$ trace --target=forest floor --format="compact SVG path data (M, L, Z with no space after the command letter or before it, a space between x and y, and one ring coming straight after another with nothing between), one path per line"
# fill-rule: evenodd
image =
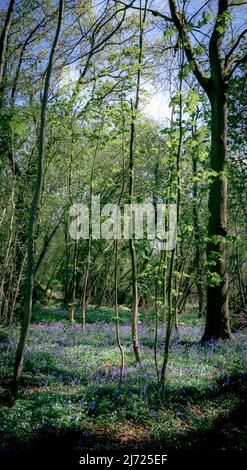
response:
M9 400L9 394L15 350L19 332L16 326L0 330L0 398L1 402L0 421L0 456L15 450L31 450L40 445L79 451L90 449L130 450L161 449L169 450L180 449L246 450L247 414L247 332L235 332L233 341L212 343L203 346L199 342L204 327L194 313L181 317L179 337L174 334L172 338L167 378L164 389L158 387L154 362L154 325L143 320L139 326L142 360L142 364L136 365L133 356L129 322L130 312L127 308L120 311L122 321L121 338L125 353L125 364L123 381L119 384L119 352L115 339L114 311L106 308L89 308L88 316L89 322L84 333L79 323L69 325L66 311L61 308L45 308L35 312L26 347L24 369L19 396L13 404ZM164 328L159 326L158 354L161 365L164 343Z

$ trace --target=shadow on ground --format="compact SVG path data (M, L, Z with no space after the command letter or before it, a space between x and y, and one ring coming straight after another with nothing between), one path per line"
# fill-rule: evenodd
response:
M230 384L226 387L221 387L222 393L234 393L238 398L236 405L226 415L216 418L207 430L202 422L201 428L192 429L174 430L174 434L168 438L157 435L153 438L139 425L130 420L127 428L121 432L113 432L107 427L97 425L94 430L94 434L88 437L87 433L71 432L62 434L58 437L49 432L40 434L26 449L15 449L0 452L0 463L2 460L2 468L10 468L18 462L18 465L53 462L57 464L68 462L70 466L78 464L80 455L121 455L135 453L154 454L167 452L174 462L178 459L185 459L187 454L196 459L200 456L209 463L213 461L221 463L226 459L227 463L232 459L232 463L237 462L241 451L245 453L247 449L246 437L247 433L247 377L239 376L235 374L231 378ZM200 403L200 398L199 397L192 403L195 405Z

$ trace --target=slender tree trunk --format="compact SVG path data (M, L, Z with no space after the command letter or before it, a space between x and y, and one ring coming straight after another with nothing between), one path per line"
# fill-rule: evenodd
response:
M118 285L117 281L118 261L118 256L119 240L115 240L115 252L114 273L114 291L115 309L116 321L115 319L116 331L116 336L118 348L119 348L121 362L120 360L120 381L121 383L123 378L124 364L124 352L123 347L121 343L120 332L119 314L118 297Z
M132 289L132 318L131 325L132 343L135 356L137 362L141 361L139 342L138 335L138 309L139 297L138 293L137 270L137 265L135 243L133 239L133 231L129 240L129 246L131 262L132 275L131 279ZM134 151L135 121L135 117L132 109L131 137L130 135L130 148L129 171L129 202L132 206L133 201L134 185ZM139 90L139 82L138 84L138 92ZM131 216L132 218L132 211Z
M65 260L65 273L64 292L64 298L63 303L65 308L66 307L67 309L69 290L69 264L70 252L68 244L68 224L66 218L64 224L65 252L66 255Z
M202 282L203 278L202 259L202 250L200 244L200 229L198 213L198 193L197 172L197 159L196 155L192 155L192 165L193 175L195 179L193 186L193 196L192 211L194 230L195 250L194 267L196 274L196 285L198 297L198 301L199 317L201 318L203 315L203 295Z
M6 206L3 210L2 216L0 220L0 229L1 227L1 226L3 223L6 213Z
M12 322L12 321L15 309L17 299L20 289L21 282L22 278L22 275L24 267L26 260L26 253L23 258L21 268L19 273L18 274L17 283L15 287L15 290L11 306L9 317L9 326Z
M176 271L178 265L177 246L172 250L169 271L167 286L168 308L168 317L167 321L165 342L164 351L163 362L160 377L160 381L161 385L164 385L169 357L169 349L172 330L173 323L175 323L176 334L179 335L178 314L178 296L179 292L176 292L176 296L173 300L172 289L172 285L174 281L174 289L177 290L177 278L175 277L173 281L174 264ZM177 215L177 224L179 224L180 212L181 190L181 184L180 165L183 135L183 124L182 120L183 114L182 86L183 82L184 53L182 49L181 54L180 72L179 87L179 114L178 119L179 135L178 146L176 156L176 193Z
M246 315L247 313L247 309L246 302L245 291L242 277L242 273L240 261L240 256L238 243L237 242L236 249L236 265L237 277L239 293L241 301L241 307L243 310ZM238 232L237 221L236 219L234 220L235 226L235 235L237 239L239 235Z
M13 294L14 290L14 273L13 269L12 269L9 276L7 288L7 294L5 300L5 302L2 315L1 315L5 325L9 324L9 314L12 302Z
M143 15L142 17L141 3L140 1L139 22L140 29L139 44L139 52L138 63L139 67L137 72L136 89L135 100L134 107L131 103L132 117L130 135L130 143L129 166L129 202L131 206L133 204L134 188L134 156L135 134L135 126L136 114L138 110L139 102L141 71L143 48L143 40L144 26L146 17L147 1L146 0ZM141 360L138 336L138 305L139 301L137 275L137 265L135 243L133 239L133 232L129 241L129 247L131 260L132 274L132 293L133 297L132 304L132 342L135 356L137 363Z
M174 248L171 253L171 257L169 270L167 290L168 304L168 317L167 321L166 332L164 352L163 362L160 377L160 381L161 385L163 385L165 381L168 362L169 356L169 348L172 329L174 317L173 307L172 290L172 284L173 272L175 252Z
M86 326L86 311L88 302L87 293L89 275L91 262L91 256L92 234L92 208L93 186L93 182L94 174L96 159L98 151L100 137L98 137L97 143L95 149L92 167L91 169L90 184L90 196L89 219L89 230L88 249L86 267L84 275L83 284L83 290L81 303L82 315L82 330L85 330Z
M133 348L136 360L138 363L141 360L139 343L138 336L138 303L139 299L138 294L137 271L136 251L135 248L134 240L130 238L129 242L129 246L131 259L132 269L132 293L133 297L132 302L132 322L131 326L132 338Z
M167 318L167 275L168 271L167 266L168 268L168 263L167 250L164 250L161 254L161 255L163 259L162 278L162 304L163 302L162 309L162 321L163 325L165 325ZM168 208L169 196L169 194L166 200L166 204ZM172 113L171 124L173 121L173 110ZM166 218L166 222L167 224L167 220Z
M138 293L137 270L137 265L135 243L133 237L133 231L129 240L129 246L131 262L132 274L131 282L132 284L132 320L131 324L132 340L133 348L136 360L138 363L141 360L138 336L138 309L139 297ZM129 201L132 206L133 200L134 176L134 142L135 128L134 115L132 115L131 131L130 146L129 174ZM132 218L132 211L131 216Z
M115 251L114 274L114 291L115 309L116 321L115 319L116 331L116 339L120 354L120 382L122 382L123 376L125 359L124 356L124 350L121 342L120 331L119 307L118 302L118 256L120 240L115 240ZM122 135L122 175L122 185L121 190L118 201L118 206L120 206L125 186L125 151L124 136L124 132ZM121 98L122 120L123 128L125 127L125 123L122 96Z
M4 67L6 50L7 48L7 44L8 36L10 29L12 17L15 5L15 0L10 0L6 17L2 32L0 38L0 91L1 89L2 82Z
M181 174L180 165L182 145L183 135L183 124L182 120L183 112L182 89L183 79L184 57L184 52L182 48L181 55L180 71L179 86L179 113L178 120L179 136L177 153L176 158L176 171L177 175L176 188L176 193L177 215L177 224L179 225L180 210L181 192ZM171 308L172 314L174 317L175 329L178 336L179 334L179 324L178 311L177 304L180 293L177 284L177 276L174 279L174 288L176 292L176 296L174 300L174 307ZM176 244L175 252L172 253L172 261L175 265L175 271L179 270L178 269L178 245Z
M88 246L88 251L86 269L84 274L83 287L83 292L81 304L82 312L82 330L85 330L86 326L86 316L87 302L88 304L87 297L87 291L89 274L91 258L91 235L89 235Z
M205 331L203 336L202 341L206 341L220 338L225 339L231 337L228 313L228 278L226 268L226 242L225 238L227 234L227 183L226 174L227 152L227 107L226 96L223 85L211 99L211 105L212 109L211 118L211 167L217 174L210 186L209 203L208 205L209 213L208 236L210 239L207 250L209 260L212 264L210 271L216 275L218 282L208 286L207 293L207 311Z
M164 325L166 321L166 317L167 299L166 293L167 291L167 270L166 266L167 262L167 252L165 249L161 254L161 255L163 259L162 280L162 322Z
M59 9L57 26L54 40L50 54L46 73L43 97L42 96L40 127L38 154L38 166L36 182L34 190L32 205L30 211L30 215L28 231L27 269L26 273L25 294L25 305L24 316L19 340L17 348L15 361L13 383L13 392L15 395L18 390L23 365L24 351L26 341L31 318L32 310L33 283L34 277L34 246L36 219L38 215L43 181L43 170L45 151L46 116L49 91L55 53L57 48L61 28L64 4L64 0L59 0Z
M74 246L74 255L73 264L72 283L72 296L70 306L70 323L73 324L74 320L74 309L76 292L77 270L77 254L78 242L76 239Z
M158 328L159 322L158 313L159 315L158 306L158 283L156 278L155 283L155 328L154 347L154 359L156 371L157 379L159 383L160 377L159 371L158 356L158 350L157 352L158 344Z
M9 262L11 251L13 247L14 228L15 208L14 198L15 194L15 179L14 181L11 196L11 202L12 210L9 228L9 237L8 244L6 248L6 253L4 261L2 268L2 277L0 285L0 313L2 313L4 309L4 305L5 303L4 299L6 295L4 291L5 291L5 284L6 278L8 275L8 270Z

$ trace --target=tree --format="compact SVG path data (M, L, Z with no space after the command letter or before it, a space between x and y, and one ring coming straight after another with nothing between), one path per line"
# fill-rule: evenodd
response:
M208 96L211 107L211 142L210 163L215 175L210 187L208 207L209 211L208 234L209 240L207 251L211 277L207 289L207 310L205 331L202 340L206 341L215 338L231 338L228 310L228 278L226 262L227 211L227 95L231 76L238 65L246 60L247 56L233 60L232 56L239 43L246 32L241 33L232 46L225 59L222 55L222 44L229 22L230 15L229 2L225 0L218 0L218 10L208 46L210 76L208 77L204 72L195 51L188 33L190 26L182 12L178 11L174 0L169 0L169 4L172 21L178 31L180 40L186 54L189 63L197 80Z
M24 316L19 340L16 353L13 383L13 393L17 393L22 370L25 346L32 313L33 280L34 274L34 245L36 221L39 210L43 178L43 169L45 153L46 122L47 118L47 106L49 94L51 77L52 73L55 55L57 48L61 29L64 6L64 0L59 0L59 6L57 26L55 35L49 58L45 79L44 88L41 105L40 127L39 131L38 152L38 163L37 174L30 214L28 233L27 269L25 287L25 305Z
M147 1L146 0L143 16L140 9L140 29L139 44L138 65L136 83L135 101L133 105L131 101L131 108L132 114L131 118L130 139L129 168L129 203L132 207L134 195L134 156L135 134L135 127L136 115L138 111L140 88L141 71L143 52L143 36L146 14ZM129 247L131 259L132 273L132 293L133 297L132 306L132 340L135 357L137 362L141 361L137 327L138 319L138 307L139 297L138 293L137 270L136 250L133 235L129 240Z

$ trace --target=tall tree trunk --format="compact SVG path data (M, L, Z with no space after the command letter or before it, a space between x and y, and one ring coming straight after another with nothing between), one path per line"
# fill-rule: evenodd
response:
M129 246L131 259L132 271L132 292L133 296L132 303L132 322L131 326L132 336L132 340L133 348L135 356L137 362L140 362L141 359L140 354L140 350L138 336L138 303L139 299L138 295L137 272L137 268L136 253L134 241L132 238L129 241Z
M120 354L120 382L122 382L124 369L124 364L125 360L124 355L124 350L121 342L120 331L119 305L118 304L118 256L120 240L115 240L115 246L114 269L114 294L115 314L116 338L118 347ZM120 206L125 186L125 155L124 132L122 135L122 185L120 194L118 200L118 206ZM125 124L123 105L123 100L121 96L122 123L124 130Z
M244 285L242 277L242 273L240 260L240 256L238 243L237 242L236 249L236 269L237 275L238 289L241 302L241 308L246 315L247 315L247 309L245 291ZM236 239L239 237L237 223L237 219L236 217L234 221L235 227L235 233Z
M194 230L195 250L195 256L193 266L196 273L196 285L198 297L198 303L199 317L201 318L203 315L203 295L202 282L203 278L202 259L203 254L200 242L200 228L198 212L198 185L197 178L198 174L197 169L197 156L195 152L192 157L192 167L193 175L195 180L193 184L193 194L192 213ZM194 150L198 151L197 146ZM193 137L193 130L192 135Z
M12 212L9 227L9 237L6 249L6 252L4 260L2 267L2 276L0 286L0 318L4 310L5 300L6 295L7 297L7 292L5 292L5 286L6 278L8 277L9 273L9 265L11 252L13 249L14 228L15 210L14 195L15 197L15 188L16 184L14 179L13 187L12 185L11 200Z
M68 224L66 219L65 217L64 226L64 230L65 254L65 270L64 289L64 299L63 301L64 307L67 307L68 302L69 288L69 268L70 250L68 244Z
M46 115L51 76L53 67L54 58L58 43L61 28L64 4L64 0L59 0L59 9L57 26L55 36L49 58L45 79L44 89L41 106L40 132L39 136L38 159L38 165L36 182L34 190L32 205L31 205L28 232L27 266L25 288L25 303L24 316L19 340L16 353L13 382L13 392L15 395L18 390L23 365L24 351L26 341L31 318L32 310L33 285L34 277L34 246L36 219L38 215L43 181L43 170L45 151L46 117Z
M166 329L165 345L164 350L163 362L160 375L160 381L161 385L165 385L164 384L166 377L167 368L169 355L169 348L172 329L174 318L173 306L172 289L172 282L174 263L175 249L173 249L171 253L171 257L169 269L168 281L167 286L168 314Z
M177 288L176 281L177 283L176 276L173 281L174 264L177 270L177 250L177 246L171 251L171 255L167 285L168 314L165 340L163 361L160 376L160 382L163 387L166 377L168 363L170 342L173 324L175 322L176 333L178 334L178 314L177 297L174 298L172 294L172 288ZM182 121L183 113L182 88L183 78L184 56L183 52L182 52L180 68L179 92L179 115L178 119L179 137L178 146L176 156L176 194L177 216L177 224L179 224L180 210L181 190L180 186L181 182L180 173L180 164L183 135L183 130Z
M139 41L139 50L138 63L139 67L137 72L136 87L135 100L134 107L131 102L132 119L131 121L130 138L129 168L129 204L133 205L134 187L134 163L135 157L134 153L135 137L135 122L139 104L140 83L141 75L142 58L143 50L143 38L147 7L147 0L145 2L143 15L142 16L141 4L140 0L139 23L140 30ZM129 246L132 271L132 293L133 297L132 304L132 342L135 356L137 363L141 360L138 336L138 305L139 301L137 275L137 265L135 243L133 239L133 232L129 241ZM132 211L131 216L132 218Z
M227 105L226 94L224 91L224 84L221 85L211 98L211 167L217 174L210 186L209 201L208 205L209 213L208 236L210 240L207 248L208 260L213 263L210 267L210 274L215 273L216 278L216 282L209 283L207 291L207 311L205 331L202 340L203 341L220 338L225 339L231 337L228 313L228 278L226 268L226 248L227 222L227 180L226 175L227 153Z
M167 295L166 297L167 291L167 270L166 266L167 262L167 252L165 249L162 253L161 251L161 256L163 260L162 279L162 322L164 325L166 321L166 317L167 299Z
M89 297L87 294L88 286L88 282L91 264L91 259L92 237L92 213L93 183L95 166L100 140L100 132L101 126L98 132L98 137L95 149L93 161L91 170L90 181L90 193L89 222L89 229L88 250L86 264L83 281L83 289L81 302L82 316L82 330L85 330L86 326L86 313L87 305L89 301Z
M78 241L76 240L74 244L74 252L73 263L72 282L72 297L70 300L70 305L69 303L70 310L69 308L70 323L73 324L74 320L74 309L76 293L77 275L77 253Z
M118 347L120 354L121 361L120 362L120 382L122 382L124 369L124 351L123 347L121 343L120 332L120 322L119 315L118 294L118 277L117 279L118 271L118 256L119 240L115 240L115 250L114 271L114 299L115 313L116 319L115 317L116 338Z
M132 318L131 325L132 341L133 349L137 363L141 361L140 350L138 336L138 309L139 297L138 292L137 269L137 262L136 255L135 242L133 238L133 230L130 236L132 237L129 240L129 247L130 253L132 274L131 278L132 290ZM135 129L135 116L133 108L132 111L132 118L131 127L130 144L129 167L129 203L132 207L133 202L134 192L134 151ZM139 87L139 79L137 82L136 102L135 111L138 107ZM131 212L131 218L132 216L132 210ZM132 222L131 225L132 228Z
M160 265L159 267L157 275L156 273L155 286L155 327L154 346L154 359L156 371L157 379L157 380L159 384L160 376L159 372L158 355L158 333L159 317L158 298L158 280L157 278L160 273Z
M13 12L15 5L15 0L10 0L6 17L2 32L0 38L0 90L1 90L3 74L4 69L5 57L7 47L7 43L9 31L10 29Z
M170 11L172 20L177 29L180 36L183 40L183 45L188 61L192 66L193 72L198 82L207 94L211 104L211 169L218 173L210 187L209 200L209 216L208 233L210 240L207 249L209 261L214 256L215 265L211 265L211 273L215 273L218 278L217 284L209 283L207 290L207 313L205 331L201 341L220 338L231 338L228 313L228 283L226 261L226 249L225 245L227 230L227 182L225 173L227 160L227 95L229 79L237 66L246 61L246 54L239 60L234 61L231 69L229 72L229 60L235 48L233 45L230 53L223 58L221 52L223 39L227 29L227 22L222 24L222 19L228 14L230 5L228 0L218 0L218 9L214 25L208 46L208 53L210 65L210 77L206 76L189 37L185 16L178 11L175 0L169 0ZM217 242L216 237L222 237Z
M25 254L22 260L22 263L20 271L18 274L17 281L14 292L13 298L11 304L9 318L9 326L12 322L13 317L19 292L22 278L22 275L24 267L26 260L26 254Z

